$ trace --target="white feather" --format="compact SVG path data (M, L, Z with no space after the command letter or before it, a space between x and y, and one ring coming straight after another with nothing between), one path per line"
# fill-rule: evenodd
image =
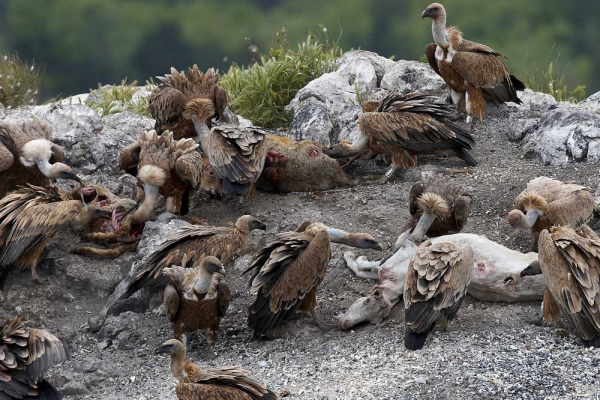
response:
M52 155L52 148L53 144L51 141L44 139L36 139L28 142L24 145L22 151L22 155L20 159L23 164L28 167L34 166L38 161L49 161Z
M144 165L140 170L138 174L139 179L146 184L149 184L155 186L160 186L164 185L167 177L165 172L160 168L156 166L152 165Z

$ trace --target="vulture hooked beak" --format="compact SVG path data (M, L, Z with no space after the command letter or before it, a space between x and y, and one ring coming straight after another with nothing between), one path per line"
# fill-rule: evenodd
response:
M431 17L432 15L432 13L430 9L428 8L424 10L422 14L422 19L424 19L428 17Z
M154 351L154 353L155 355L168 353L170 345L161 345L157 347L156 347Z
M422 242L429 229L433 223L435 219L435 217L427 213L423 213L420 218L414 230L410 237L411 241L417 243Z
M522 278L526 276L534 276L542 274L541 267L539 261L536 260L531 263L524 269L520 272L520 277Z
M255 230L261 230L265 231L267 228L267 226L263 223L261 221L255 220L256 221L252 221L252 229Z
M69 171L62 171L59 176L59 178L69 180L73 180L77 182L82 183L81 179L74 173Z

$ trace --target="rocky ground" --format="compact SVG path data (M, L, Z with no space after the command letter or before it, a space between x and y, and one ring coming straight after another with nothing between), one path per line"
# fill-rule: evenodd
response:
M260 218L268 227L267 232L254 232L249 250L228 267L228 282L232 290L232 301L213 352L209 353L201 333L189 336L189 358L203 366L240 365L276 392L293 399L443 399L473 398L542 399L597 398L600 388L600 349L584 349L577 338L569 332L564 321L542 328L531 323L540 313L540 303L494 304L466 299L455 321L444 330L436 330L423 350L410 352L403 347L404 319L401 303L384 324L363 326L350 332L333 331L324 333L309 325L300 326L295 336L268 342L254 342L246 326L245 309L253 300L245 289L246 277L239 277L255 251L280 232L293 229L303 220L320 221L338 228L371 233L390 249L408 213L407 200L410 187L422 169L464 168L458 158L422 157L419 169L399 174L390 184L383 186L366 184L333 191L282 195L259 193L255 199L244 204L197 198L191 215L204 217L214 224L224 224L247 212ZM175 379L170 375L168 358L153 356L153 348L172 336L167 318L150 311L109 316L98 333L91 332L86 321L98 315L111 292L129 271L133 261L144 255L129 253L116 260L103 260L67 254L80 240L68 233L54 238L38 271L50 279L46 285L31 284L28 272L13 272L8 279L6 292L0 292L0 319L18 315L30 321L31 326L46 328L67 340L73 352L72 360L52 369L47 377L70 399L174 399ZM476 122L472 128L478 144L474 154L480 164L473 173L455 174L456 179L474 187L475 201L466 232L481 234L511 248L527 252L532 245L527 235L513 236L505 218L515 197L531 178L544 175L597 188L600 165L592 161L546 165L513 139L528 127L532 129L545 110L511 107L493 110L483 123ZM374 282L357 279L346 267L341 255L347 248L335 244L327 275L319 291L319 310L331 320L371 288ZM386 168L361 159L348 170L352 178L379 176ZM383 257L386 253L365 252L369 258Z

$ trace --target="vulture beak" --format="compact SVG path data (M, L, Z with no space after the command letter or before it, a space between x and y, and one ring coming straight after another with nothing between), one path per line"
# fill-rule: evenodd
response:
M539 215L537 211L528 211L526 215L526 223L528 228L532 228L536 221Z
M154 351L155 356L156 355L159 354L163 354L167 351L166 350L165 346L161 345L157 347L156 347Z
M94 208L93 213L95 217L95 218L99 218L108 219L112 218L112 212L93 206L89 206L87 207L92 207Z
M82 182L81 180L75 173L67 171L65 171L60 174L60 178L63 179L72 180L76 181L80 183Z
M430 9L428 8L424 10L422 14L422 19L424 19L431 16L430 11Z
M531 263L524 269L520 272L520 277L522 278L526 276L533 276L542 274L541 267L539 261L536 260Z
M217 272L222 275L226 276L227 274L225 269L223 265L221 264L220 264L218 269Z
M252 221L252 229L255 230L255 229L262 230L266 230L267 228L265 224L260 221L256 220L254 221Z
M423 213L418 222L413 232L410 237L411 241L418 243L418 242L422 242L424 237L433 223L435 219L435 217L427 213Z

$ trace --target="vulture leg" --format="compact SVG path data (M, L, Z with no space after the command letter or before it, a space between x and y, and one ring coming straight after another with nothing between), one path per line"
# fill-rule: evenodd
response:
M310 293L308 293L302 301L299 308L299 312L303 313L307 313L311 315L316 326L320 329L324 331L328 331L337 328L337 324L331 323L326 322L316 311L317 303L316 293L316 289L312 289Z
M464 96L465 98L465 93L456 92L451 89L450 90L450 96L451 94L452 103L458 107L460 112L460 105L463 100Z
M44 249L45 245L45 241L43 241L29 251L24 255L24 262L21 266L29 267L31 268L32 276L33 281L40 284L45 283L48 279L43 279L38 276L36 271L37 265L38 260Z
M386 184L394 175L398 167L394 165L392 165L389 170L385 173L383 177L378 180L377 183L382 184Z
M356 276L362 279L378 279L378 272L379 262L371 262L361 257L356 260L354 253L350 251L346 251L343 256L346 262L348 268L353 271ZM368 266L372 268L368 268Z
M471 104L469 100L469 96L468 92L466 93L465 94L465 106L467 113L466 123L469 124L472 122L472 108Z
M173 214L177 214L178 212L178 210L176 204L176 199L173 197L169 197L166 199L165 206L165 211L166 211Z

